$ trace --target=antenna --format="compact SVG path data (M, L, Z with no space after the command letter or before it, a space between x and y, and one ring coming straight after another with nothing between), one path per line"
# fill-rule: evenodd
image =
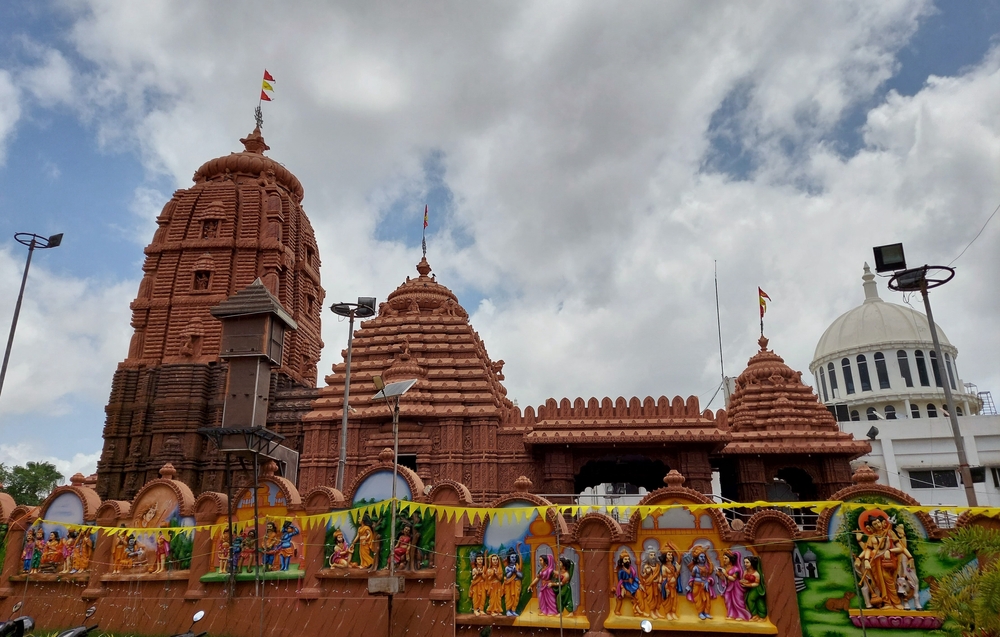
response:
M717 260L714 261L715 277L715 295L717 314L718 337L720 354L720 366L724 391L725 406L728 408L729 396L729 390L724 368L724 364L723 347L721 329L721 314L720 310L718 286L717 265Z

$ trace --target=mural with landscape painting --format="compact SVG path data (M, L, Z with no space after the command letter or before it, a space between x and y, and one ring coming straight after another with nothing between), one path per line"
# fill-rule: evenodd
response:
M190 565L194 531L183 529L194 525L193 517L180 515L180 503L174 490L165 484L159 483L144 489L135 502L132 510L133 516L130 524L121 524L131 530L113 536L111 574L158 574L189 569ZM141 529L151 529L147 533Z
M233 513L233 528L231 533L228 526L214 533L212 563L214 571L201 577L201 581L223 581L231 577L241 580L252 580L257 577L258 565L262 579L296 579L304 576L303 562L305 554L301 522L293 515L289 514L286 494L278 482L262 477L257 492L257 513L258 525L254 525L254 504L253 489L246 488L238 492ZM228 524L227 515L218 519L218 524ZM259 549L260 564L255 563Z
M433 515L425 515L406 506L406 500L412 500L411 488L402 476L396 476L396 496L401 502L397 513L395 538L391 539L392 531L390 510L388 503L392 495L393 471L381 470L372 473L361 481L355 491L351 506L356 508L385 501L386 507L351 514L349 518L328 522L325 546L325 563L328 568L370 572L388 568L391 559L397 570L414 571L432 568L434 563L435 523Z
M96 541L96 532L78 528L73 525L93 524L92 520L84 521L84 503L76 493L67 491L56 496L45 506L38 521L26 530L24 544L22 548L22 574L54 574L67 575L88 571Z
M481 546L459 546L456 569L456 580L459 593L457 614L466 622L574 629L590 628L582 603L583 588L579 568L580 548L556 541L553 523L532 511L526 515L499 515L487 522ZM510 501L500 508L535 507L536 503L525 501Z
M826 542L798 542L793 557L803 631L805 637L863 637L862 620L867 629L882 637L940 633L942 618L928 607L932 589L941 577L959 568L976 568L977 562L941 555L938 542L930 539L926 528L916 516L895 507L895 503L884 497L864 497L853 501L871 504L870 508L838 507L830 520Z
M644 518L637 529L635 542L616 546L610 562L611 613L604 623L607 629L638 629L642 620L650 620L655 630L675 630L756 634L777 634L777 627L768 619L765 583L759 558L749 546L724 542L715 517L706 512L696 514L685 508L674 508ZM656 504L685 504L680 501Z

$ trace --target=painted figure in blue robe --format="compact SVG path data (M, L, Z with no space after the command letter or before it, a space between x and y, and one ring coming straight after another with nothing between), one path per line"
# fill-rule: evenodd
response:
M615 615L621 615L622 610L622 606L625 596L634 599L640 585L637 571L629 553L623 548L616 563L617 576L616 595L617 601L615 611Z
M280 541L278 547L278 554L280 562L280 570L285 571L289 570L295 550L292 544L292 538L301 532L294 526L291 521L284 521L282 528Z

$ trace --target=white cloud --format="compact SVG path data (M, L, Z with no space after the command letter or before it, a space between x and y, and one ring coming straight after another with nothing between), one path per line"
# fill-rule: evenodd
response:
M79 473L88 476L96 472L97 462L100 456L100 451L91 454L77 453L69 459L63 459L41 453L37 447L28 443L18 443L16 444L0 444L0 463L9 468L16 465L23 466L28 462L48 462L54 465L64 478L59 484L68 484L70 479L74 474Z
M14 83L9 71L0 69L0 166L6 162L6 149L17 123L21 117L21 97L20 92Z
M40 59L40 64L26 68L19 73L18 81L20 85L44 107L50 107L56 104L70 102L74 97L74 89L73 84L74 72L70 65L61 52L55 49L46 49L35 45L29 46Z

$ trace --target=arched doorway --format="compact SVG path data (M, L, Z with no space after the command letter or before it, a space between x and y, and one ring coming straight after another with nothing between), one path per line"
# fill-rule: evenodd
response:
M609 457L588 461L574 478L575 493L582 493L585 489L605 485L613 485L613 493L622 495L638 493L638 488L642 487L648 492L665 486L663 480L670 468L660 460L651 460L645 456L635 454Z
M778 470L772 483L767 486L767 500L773 502L806 501L815 501L817 497L817 488L811 476L805 471L796 467L785 467Z

